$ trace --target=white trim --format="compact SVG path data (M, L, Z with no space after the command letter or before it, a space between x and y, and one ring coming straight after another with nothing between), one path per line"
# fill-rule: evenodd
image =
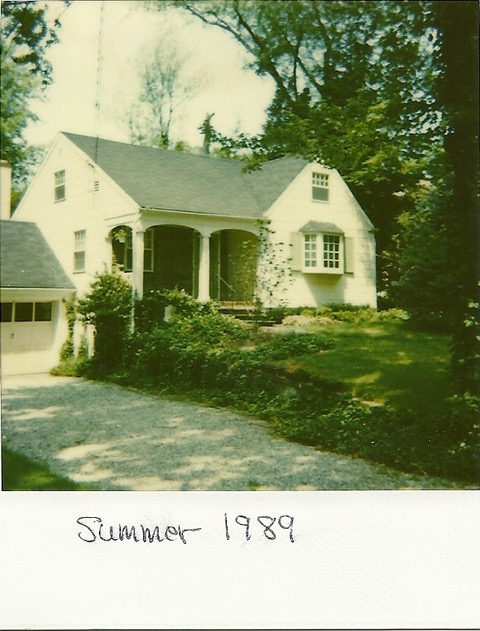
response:
M71 293L75 293L76 289L74 288L65 288L31 287L33 288L27 287L22 286L20 287L0 287L0 293L2 297L6 292L16 292L20 291L37 292L55 292L59 294Z
M223 215L214 213L195 211L190 211L182 209L163 208L145 207L139 207L140 212L146 211L149 212L162 212L178 214L184 214L188 216L194 216L224 219L241 220L247 222L256 223L260 221L266 221L264 214L258 217L229 215Z
M321 232L310 232L303 235L302 252L302 273L307 274L312 274L343 275L345 272L345 264L344 260L345 256L345 236L337 233ZM338 239L338 266L332 267L326 267L324 263L325 259L325 254L331 254L330 249L326 251L325 237L330 237ZM315 237L315 266L306 266L307 261L306 237Z

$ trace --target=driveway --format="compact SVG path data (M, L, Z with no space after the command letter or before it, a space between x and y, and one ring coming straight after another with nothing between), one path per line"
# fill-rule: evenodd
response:
M141 393L115 385L47 375L4 378L2 385L2 437L11 449L46 462L53 472L102 490L342 490L415 488L430 489L451 486L433 478L403 474L365 461L318 451L313 448L290 443L272 436L263 422L229 411L183 402L174 401Z

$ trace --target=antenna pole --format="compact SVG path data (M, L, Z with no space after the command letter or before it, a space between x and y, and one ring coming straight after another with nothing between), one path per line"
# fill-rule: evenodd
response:
M102 0L100 11L100 21L98 45L97 75L96 88L95 111L95 164L97 164L99 139L100 113L101 89L102 80L103 48L103 30L104 22L105 0Z

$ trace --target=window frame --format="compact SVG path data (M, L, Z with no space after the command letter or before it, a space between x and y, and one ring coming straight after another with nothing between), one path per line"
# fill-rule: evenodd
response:
M53 302L49 301L40 301L34 303L34 322L52 322L53 318ZM40 314L41 317L39 317L39 313L43 308L47 308L46 312Z
M330 232L310 232L303 233L302 252L302 272L309 274L322 274L341 275L345 273L344 257L345 255L345 239L343 234ZM312 247L315 252L315 259L313 260L311 255ZM325 264L329 262L337 263L332 266ZM337 245L332 249L332 243Z
M312 186L312 201L316 202L327 203L330 201L330 181L329 174L317 171L313 171L311 180Z
M144 233L144 272L154 272L154 232L153 228L147 228ZM150 256L149 266L146 265L147 257L148 253ZM150 241L147 244L147 238Z
M34 322L34 302L26 301L15 301L14 305L13 316L13 322L17 323L21 323ZM21 312L24 311L24 313Z
M73 273L84 273L86 269L86 229L81 229L83 230L74 231L73 268ZM77 235L83 235L82 239L78 238L77 240ZM84 256L77 256L82 255Z
M65 201L66 197L66 173L65 169L63 169L54 173L54 199L55 203Z
M121 241L122 249L118 252L122 254L122 262L118 261L115 255L115 261L123 273L132 273L133 269L133 231L129 231L126 236L125 241ZM144 257L143 272L154 272L154 228L147 228L144 233ZM147 266L148 257L150 259Z
M52 322L54 317L54 305L53 301L29 301L17 300L19 301L4 302L0 303L2 307L0 321L5 324L12 323L17 324L47 322ZM21 314L22 308L25 314ZM6 311L9 316L9 318L6 317ZM24 306L19 308L20 304ZM21 316L19 319L19 312Z
M13 322L14 306L14 302L5 301L7 302L1 302L0 311L0 323L9 323ZM7 319L7 313L10 316Z

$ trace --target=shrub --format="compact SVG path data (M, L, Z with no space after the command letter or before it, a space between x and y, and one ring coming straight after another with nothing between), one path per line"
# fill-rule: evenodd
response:
M202 315L218 313L218 309L213 301L204 303L198 301L183 291L176 289L171 290L166 290L159 293L165 298L165 304L173 307L174 317L183 319L196 317Z
M395 308L381 310L377 310L366 305L355 305L348 303L328 303L327 305L315 308L309 307L296 310L300 315L308 317L328 317L334 320L353 323L381 321L393 321L408 320L409 316L407 312L401 309Z
M375 319L377 314L376 310L366 305L354 305L347 303L328 303L318 315L327 315L333 319L346 322L353 322L351 323L370 321Z
M55 376L65 376L78 377L87 375L89 371L89 359L83 356L78 356L76 357L69 357L61 361L59 365L53 368L49 373Z
M273 426L278 433L288 439L333 451L353 455L401 469L472 482L478 480L479 473L478 418L478 400L474 397L446 399L447 409L443 418L422 417L392 410L382 406L370 407L347 396L341 396L331 400L329 409L317 409L310 403L301 405L296 401L285 402L274 419Z
M164 292L158 291L151 291L140 300L137 300L134 305L134 319L135 331L140 333L150 331L163 323L165 316L165 309L167 302Z
M147 378L150 382L181 383L191 386L202 387L213 377L214 369L212 365L222 351L235 348L246 341L248 332L244 325L234 318L218 313L212 305L205 306L198 303L193 304L182 296L176 304L174 317L168 322L164 322L147 331L137 331L131 338L128 345L128 353L129 363L140 379ZM225 373L229 366L217 365L215 369Z
M256 351L257 356L265 359L278 360L285 359L294 356L304 355L317 352L328 349L333 348L333 341L314 334L300 333L287 333L289 334L278 335L268 342L259 347Z
M84 299L79 301L78 312L85 322L95 325L95 350L92 362L92 367L102 373L107 373L116 369L123 364L123 357L132 311L132 301L131 288L127 281L117 273L105 273L97 274L95 281L91 284L91 289Z

